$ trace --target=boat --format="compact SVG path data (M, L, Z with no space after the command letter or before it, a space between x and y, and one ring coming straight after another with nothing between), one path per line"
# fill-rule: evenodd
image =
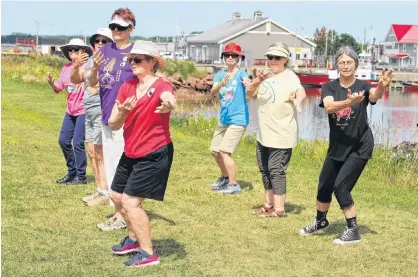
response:
M410 83L412 82L402 82L402 85L404 85L404 91L409 93L418 92L418 83L414 82Z
M321 88L323 84L324 84L330 81L330 80L327 73L304 72L295 72L295 73L299 78L302 85L307 88Z

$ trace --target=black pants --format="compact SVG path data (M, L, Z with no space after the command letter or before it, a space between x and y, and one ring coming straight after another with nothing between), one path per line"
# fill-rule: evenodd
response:
M278 195L282 195L286 193L286 170L290 161L292 149L278 149L274 148L266 147L257 142L256 152L259 169L262 175L262 179L264 186L265 190L273 190L273 194Z
M353 158L349 157L346 161L342 162L331 159L327 157L324 163L319 179L317 200L322 203L331 203L333 191L341 209L348 208L354 204L351 194L351 192L359 178L368 161L365 159Z

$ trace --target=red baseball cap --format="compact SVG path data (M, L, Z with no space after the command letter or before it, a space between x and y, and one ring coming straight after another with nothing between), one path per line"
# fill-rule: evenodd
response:
M238 55L242 57L242 61L243 60L245 59L245 55L241 52L241 46L235 43L231 42L226 45L223 52L222 53L221 58L223 58L223 55L227 53L233 53Z

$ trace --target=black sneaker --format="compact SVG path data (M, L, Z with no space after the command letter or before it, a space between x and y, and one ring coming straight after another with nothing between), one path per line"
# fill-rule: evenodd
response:
M359 243L361 240L359 231L359 227L351 228L346 227L346 229L341 236L333 241L333 243L340 245L346 244Z
M85 184L87 183L86 179L81 179L78 177L76 177L70 181L64 184L69 185L74 185Z
M67 175L62 178L56 181L57 184L64 184L71 181L75 178L75 176L71 176Z
M327 219L321 220L317 220L315 219L312 223L300 230L299 233L301 235L312 235L318 230L326 228L329 224L328 220Z

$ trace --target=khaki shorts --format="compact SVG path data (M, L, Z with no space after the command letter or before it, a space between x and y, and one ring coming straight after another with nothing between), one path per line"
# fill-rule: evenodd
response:
M238 146L243 135L246 129L246 126L231 125L227 126L218 123L215 129L211 144L210 150L214 152L220 152L220 151L231 154L235 151Z

